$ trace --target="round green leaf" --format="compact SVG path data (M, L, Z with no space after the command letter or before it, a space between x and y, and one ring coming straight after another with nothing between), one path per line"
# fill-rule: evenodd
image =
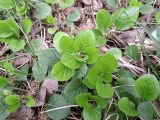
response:
M67 17L67 20L74 22L78 21L79 20L81 15L79 11L79 10L76 9L72 11L71 12Z
M157 11L155 18L157 23L160 24L160 10L158 13Z
M31 96L27 96L26 99L27 99L26 106L29 107L33 107L34 106L36 102Z
M153 120L154 118L154 110L152 104L149 102L143 102L138 105L138 110L139 116L145 120Z
M72 6L74 4L74 0L64 0L66 1L62 0L59 0L59 5L62 9L66 9L68 7Z
M94 47L95 45L95 37L93 31L89 30L84 30L82 31L77 35L75 39L75 43L76 43L80 51L81 49L83 51L85 48L90 47Z
M28 18L26 18L22 20L22 25L26 33L29 33L31 30L32 25L32 21Z
M41 2L36 4L37 6L37 10L36 8L37 12L36 17L38 19L46 19L47 17L47 16L51 15L52 10L50 6L46 3L45 2Z
M120 110L129 116L137 116L138 114L137 110L136 109L135 104L126 97L121 98L118 102L118 106Z
M157 79L154 75L150 74L146 74L142 76L136 80L135 84L135 88L140 97L147 101L154 101L159 96L160 92L160 87L159 83Z
M83 116L84 120L101 120L101 109L99 109L92 105L87 105L89 106L85 106L83 110Z
M125 51L125 54L130 57L134 59L139 59L140 55L138 48L136 45L131 45L128 47L127 48Z
M9 44L10 49L15 52L15 51L19 51L23 49L24 49L24 48L26 44L24 40L22 39L20 40L16 39L12 39Z
M63 64L61 63L63 62L59 62L55 64L53 68L51 73L52 77L54 80L63 81L69 80L74 74L75 72L76 71L67 67Z
M66 100L64 96L62 95L61 95L56 94L52 96L49 100L47 108L48 110L51 109L52 109L65 106L69 105L69 104ZM47 113L48 117L54 120L60 120L64 119L68 116L70 112L70 108L64 108L62 109L56 110L48 112Z
M81 94L76 97L76 102L79 107L85 107L88 103L89 96L90 97L93 95L90 93L83 93Z
M73 53L77 51L78 48L77 47L75 43L70 37L64 36L60 39L59 44L59 46L60 50L64 53L65 52L69 53Z
M81 79L76 79L78 80L73 80L66 85L64 89L64 94L66 98L69 102L74 103L75 101L76 96L82 93L84 93L88 91L87 89L83 84Z
M103 82L104 81L97 81L96 85L96 89L99 96L103 98L112 98L113 94L114 96L114 91L111 85Z
M111 73L116 72L118 66L118 62L115 58L114 56L113 58L113 56L109 54L106 54L98 60L96 64L96 66L99 66L101 70L107 72L107 73Z
M102 32L105 32L112 24L111 16L108 11L107 11L103 9L102 9L100 10L99 10L96 16L96 21L98 29L99 30Z
M111 48L107 50L107 54L110 54L114 56L117 60L121 58L122 56L122 51L118 48Z
M47 18L47 22L51 25L55 25L56 21L55 18L51 15L50 14Z
M139 15L139 7L133 6L134 7L130 6L124 9L125 8L123 8L114 13L112 17L115 22L115 27L116 25L117 30L127 30L134 26L135 22L136 22Z
M57 31L57 28L53 27L54 28L50 27L52 28L48 28L47 32L48 30L48 33L53 34Z
M68 36L69 38L69 35L63 32L58 32L54 35L53 42L53 43L58 52L60 52L61 51L59 47L59 43L60 39L64 36Z
M141 13L144 14L149 14L153 12L154 11L154 7L150 4L143 4L140 10Z
M6 96L4 100L5 102L8 106L8 112L13 112L17 110L20 106L21 105L19 96L15 95L8 95L10 96Z
M2 76L0 76L0 88L5 87L8 83L8 79Z

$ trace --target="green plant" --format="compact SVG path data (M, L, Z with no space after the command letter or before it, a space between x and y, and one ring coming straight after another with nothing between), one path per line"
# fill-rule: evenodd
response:
M25 96L15 95L13 91L14 89L15 88L11 86L10 81L6 78L2 76L0 76L0 82L1 80L0 89L1 93L0 95L1 101L2 99L5 104L6 105L2 104L5 106L6 106L4 110L3 111L8 113L15 112L19 107L20 109L21 103L22 98L24 100L25 98L26 102L26 106L29 107L33 107L35 104L35 100L30 96Z
M73 103L77 102L78 106L83 108L83 118L86 120L101 120L102 111L107 107L107 104L111 104L112 99L116 96L120 99L116 102L118 102L118 106L114 106L124 113L121 117L125 118L124 117L124 114L129 116L140 116L145 119L144 113L140 109L144 109L143 102L148 101L148 100L152 102L153 100L157 99L160 93L159 90L160 87L157 80L154 75L149 74L141 76L136 82L133 78L133 76L125 77L125 76L116 81L116 86L113 85L114 81L113 82L112 73L118 72L118 59L120 59L122 55L122 51L117 48L113 48L109 49L106 53L102 54L98 51L97 47L103 46L106 42L106 38L110 37L111 34L108 34L108 32L114 23L117 30L126 30L134 26L137 20L139 14L140 8L142 4L140 2L132 0L129 7L120 9L111 16L106 10L99 10L96 16L97 28L98 29L94 30L81 31L77 36L71 38L69 35L60 32L56 34L53 42L55 43L55 48L61 53L61 57L60 61L55 64L52 70L51 74L53 79L60 81L64 81L71 80L64 89L64 95L69 102ZM125 54L135 60L139 58L139 52L138 48L134 45L127 47ZM77 76L80 69L84 70L81 77ZM143 91L145 86L147 86L145 90ZM144 97L142 93L146 93ZM156 85L156 87L152 88L151 87ZM131 101L133 97L135 100ZM87 91L93 91L91 93ZM138 99L142 99L139 102ZM154 112L156 110L152 109ZM154 116L151 117L154 118Z

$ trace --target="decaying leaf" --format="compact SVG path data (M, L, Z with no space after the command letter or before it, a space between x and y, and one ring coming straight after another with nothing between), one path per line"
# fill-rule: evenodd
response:
M82 0L83 3L87 5L91 5L91 2L93 1L89 0Z
M53 96L54 92L57 92L58 90L58 81L46 78L43 83L40 89L39 94L38 101L36 106L40 106L44 105L45 101L45 100L47 93L51 95L52 94Z

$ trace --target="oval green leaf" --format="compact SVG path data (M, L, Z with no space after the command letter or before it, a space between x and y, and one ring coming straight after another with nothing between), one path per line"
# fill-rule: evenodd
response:
M154 101L159 96L160 92L160 87L159 83L157 79L154 75L150 74L146 74L142 76L136 80L135 84L135 88L137 92L141 98L147 101Z
M138 114L138 112L137 112L135 104L126 97L121 98L118 102L118 106L120 110L129 116L137 116Z
M59 62L55 64L53 68L51 73L52 77L54 80L63 81L69 80L74 74L75 72L75 70L69 68L63 64L61 63L63 62Z

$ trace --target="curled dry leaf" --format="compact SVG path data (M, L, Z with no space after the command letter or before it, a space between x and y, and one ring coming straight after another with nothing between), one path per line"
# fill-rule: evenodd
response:
M91 5L91 2L93 1L89 0L82 0L83 3L87 5Z

